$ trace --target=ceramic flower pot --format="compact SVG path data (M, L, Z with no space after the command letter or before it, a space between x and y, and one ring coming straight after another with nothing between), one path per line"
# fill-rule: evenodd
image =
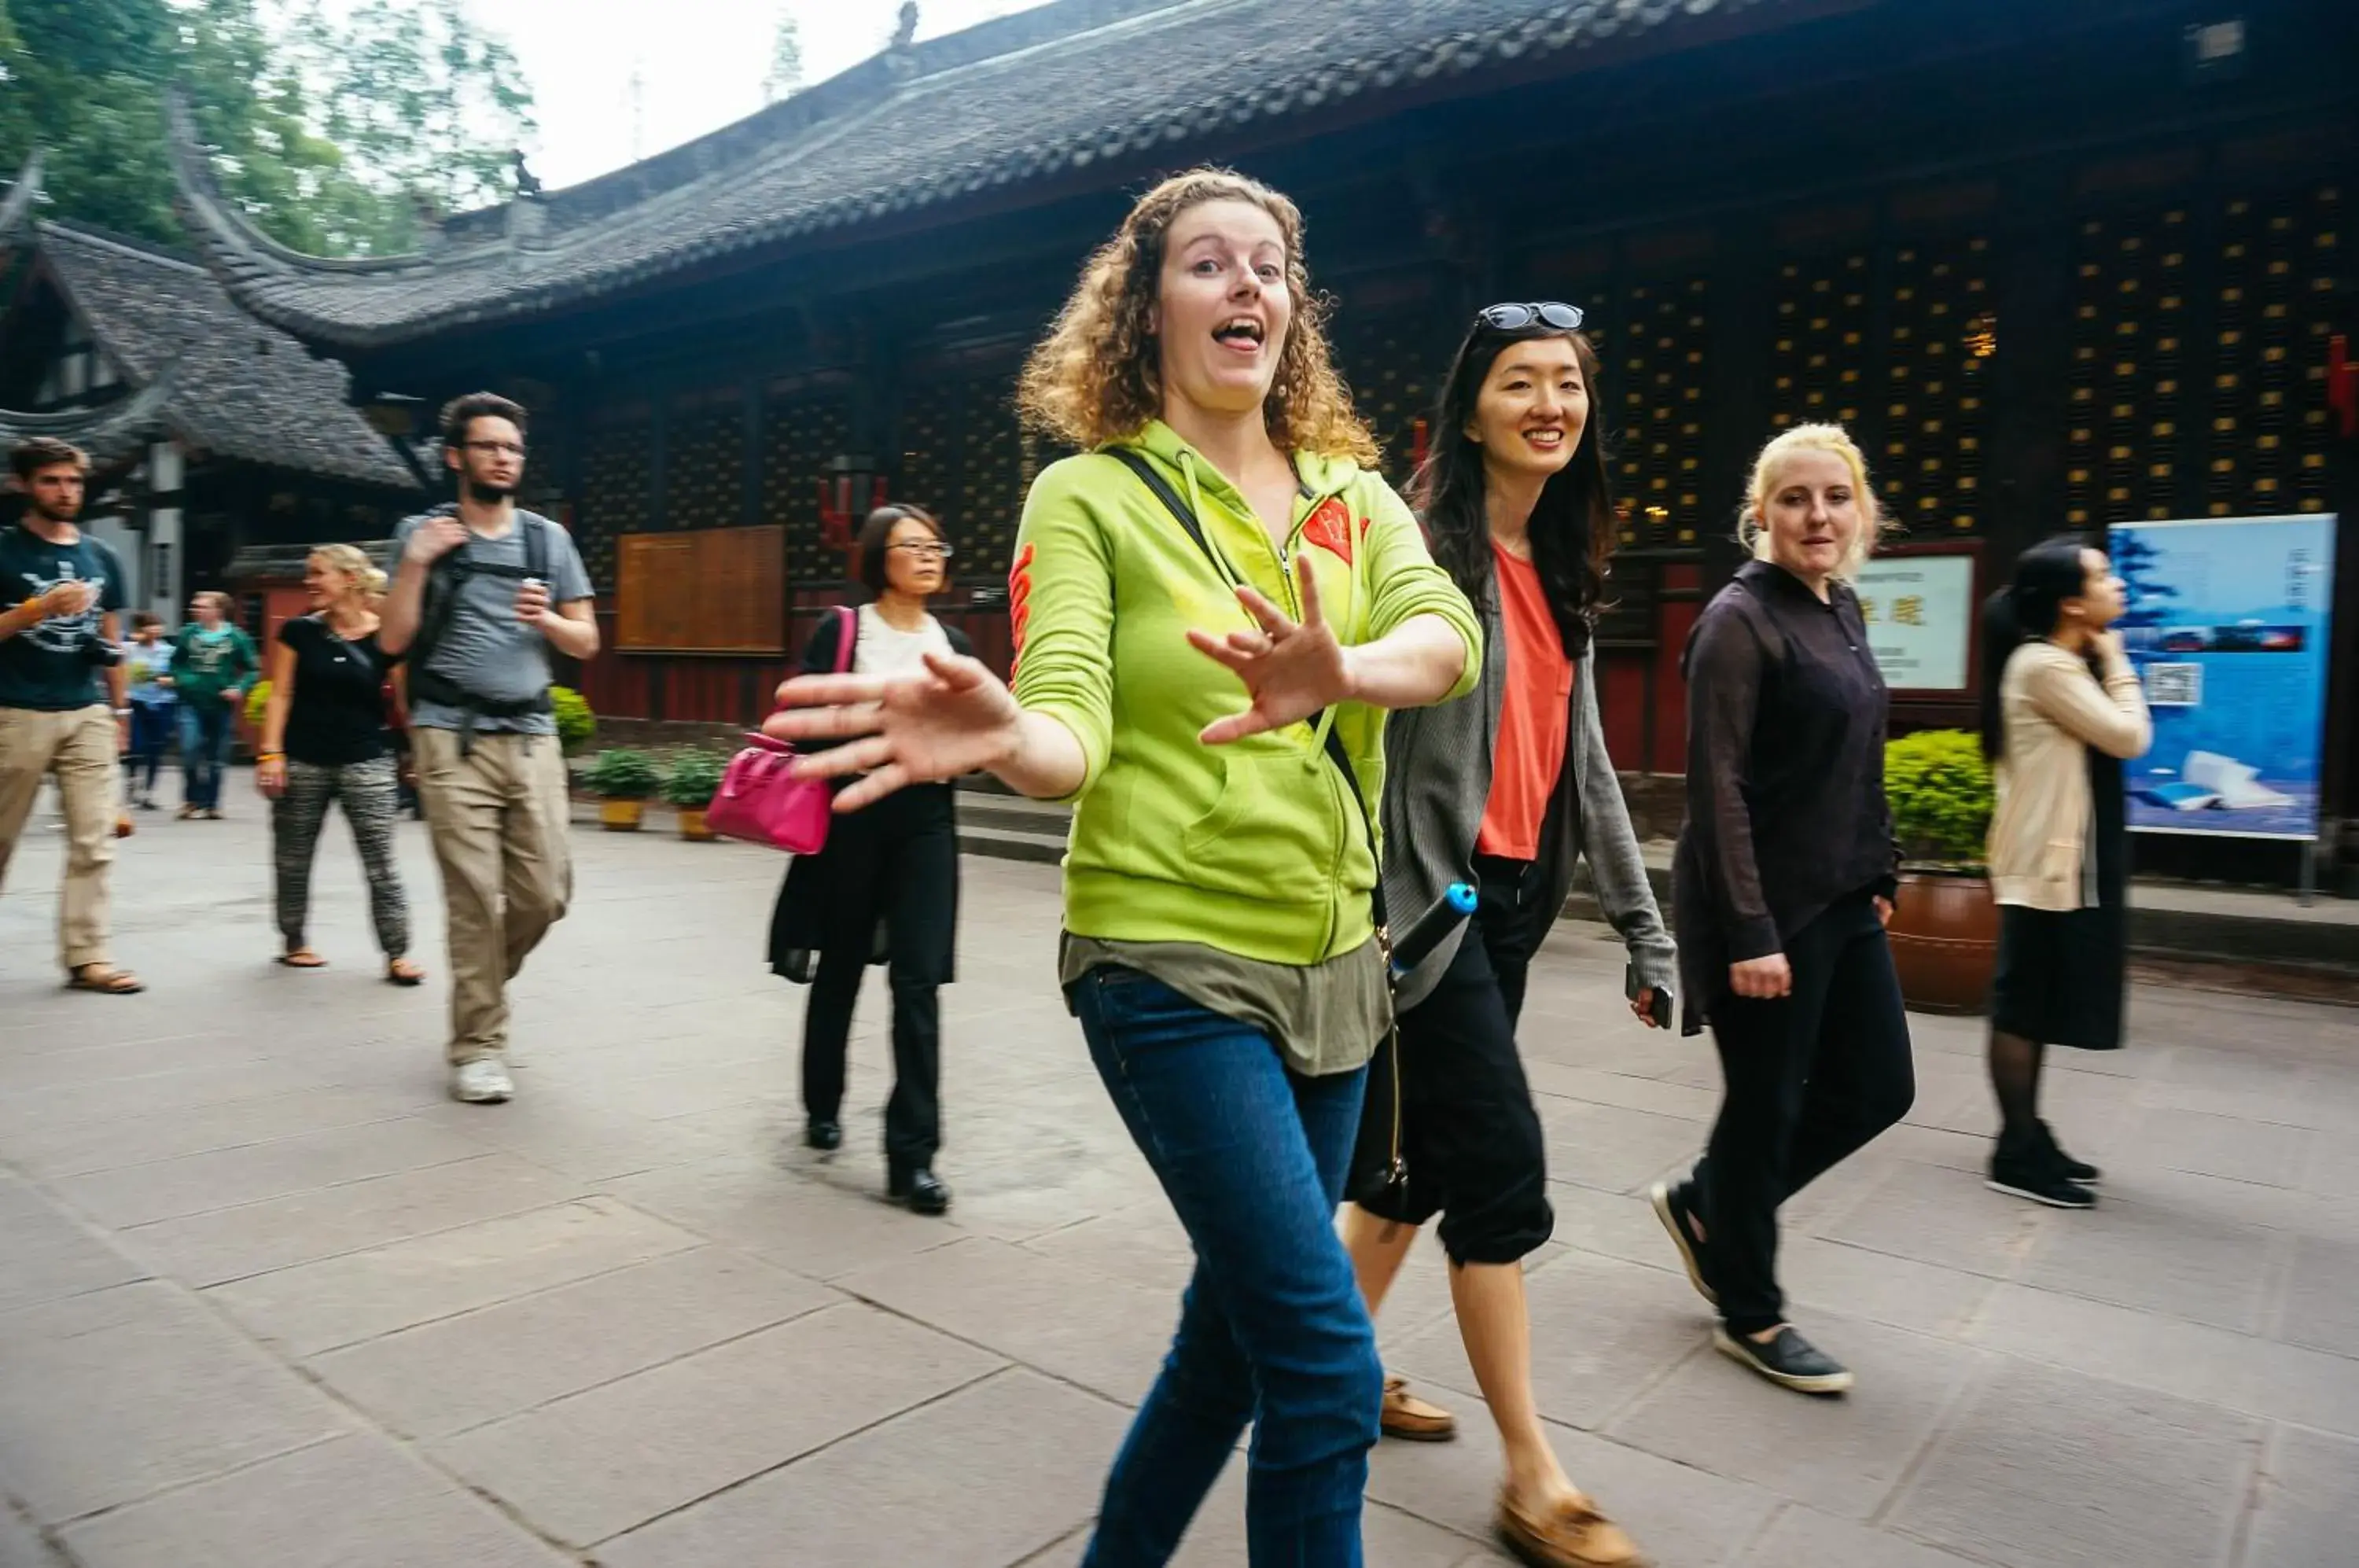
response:
M705 809L700 808L683 808L677 811L679 836L686 840L701 842L712 841L718 836L707 826Z
M600 819L603 829L611 832L636 832L641 827L645 802L635 800L605 799L600 802Z
M1896 911L1886 931L1904 999L1913 1009L1947 1014L1977 1014L1985 1010L1995 967L1998 924L1997 907L1988 880L1981 875L1912 871L1902 873Z

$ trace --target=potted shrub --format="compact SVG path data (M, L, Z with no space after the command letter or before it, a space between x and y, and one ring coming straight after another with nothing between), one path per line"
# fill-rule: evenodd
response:
M577 754L595 738L597 720L589 703L573 689L553 685L549 691L562 753L569 756Z
M1995 965L1998 919L1984 862L1986 835L1993 808L1993 782L1976 735L1959 730L1921 731L1887 743L1885 759L1886 791L1902 857L1901 889L1888 935L1904 997L1911 1007L1935 1012L1969 1013L1984 1010Z
M676 808L681 838L707 842L717 836L706 826L706 812L723 780L725 760L712 751L690 749L677 754L665 772L663 797Z
M601 799L601 823L608 831L636 831L640 825L645 801L657 793L663 780L653 758L645 752L630 748L614 747L600 751L583 776L587 787Z

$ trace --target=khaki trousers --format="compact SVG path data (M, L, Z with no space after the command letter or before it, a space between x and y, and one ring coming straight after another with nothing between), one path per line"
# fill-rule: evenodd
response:
M29 817L44 777L56 777L67 826L68 854L60 897L60 956L68 972L93 964L108 964L109 881L116 826L117 725L107 705L95 704L65 712L0 708L0 879Z
M567 775L557 737L478 732L463 757L456 731L421 727L411 732L419 795L444 887L452 989L450 1061L454 1064L503 1053L507 1043L509 1013L504 988L554 923L563 917L571 893Z

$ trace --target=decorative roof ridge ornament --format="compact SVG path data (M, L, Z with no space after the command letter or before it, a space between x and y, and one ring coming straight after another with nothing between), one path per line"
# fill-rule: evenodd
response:
M896 29L884 55L886 71L897 84L910 80L918 73L918 64L914 49L915 37L919 18L919 9L916 0L904 0L898 10Z
M38 145L34 147L5 197L0 199L0 245L22 243L32 239L36 233L35 207L43 194L42 180L47 150Z

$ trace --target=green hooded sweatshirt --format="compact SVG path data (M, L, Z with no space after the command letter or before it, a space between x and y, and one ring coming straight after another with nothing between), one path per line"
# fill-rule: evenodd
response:
M1238 678L1187 643L1190 627L1220 634L1254 626L1229 583L1147 487L1116 458L1100 452L1060 461L1040 474L1028 494L1009 583L1017 702L1070 727L1087 757L1064 864L1066 928L1075 935L1117 941L1195 942L1260 962L1310 966L1354 950L1371 937L1370 892L1376 874L1361 813L1323 747L1323 729L1305 722L1216 747L1198 741L1203 726L1248 704ZM1453 698L1473 688L1482 671L1481 626L1464 598L1430 555L1411 512L1381 478L1347 459L1297 453L1300 484L1283 558L1239 491L1171 429L1158 420L1132 441L1192 505L1208 540L1234 574L1295 617L1301 610L1289 561L1309 557L1328 621L1346 646L1375 641L1419 615L1442 615L1469 650ZM1383 789L1382 711L1347 702L1326 714L1353 761L1361 800L1373 817Z

